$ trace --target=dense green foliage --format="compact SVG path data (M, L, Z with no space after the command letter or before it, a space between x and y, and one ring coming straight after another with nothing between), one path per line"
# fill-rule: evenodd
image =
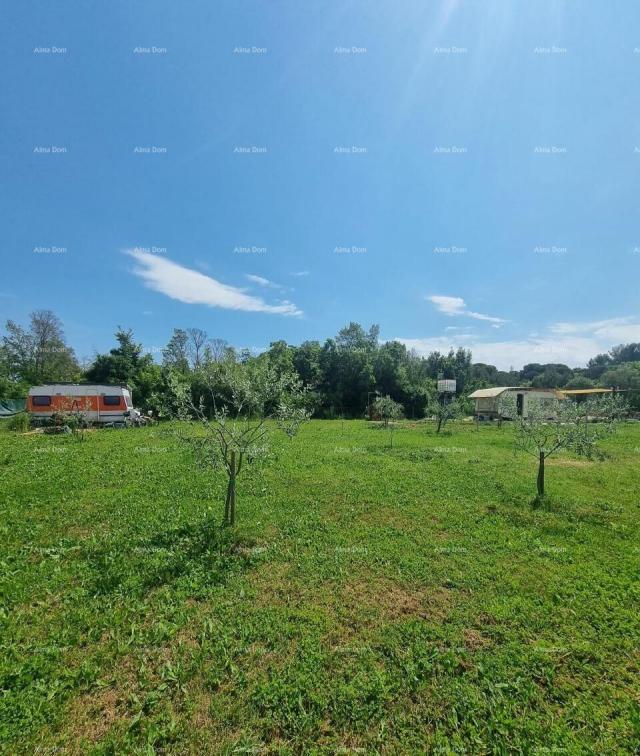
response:
M29 386L39 382L84 379L93 382L126 383L132 389L136 407L161 414L165 409L169 373L175 374L192 387L194 398L201 394L208 366L224 360L233 360L242 365L252 362L267 363L281 374L295 373L315 394L315 416L363 418L375 396L387 396L401 405L407 418L422 418L436 395L436 379L456 379L458 397L463 398L477 388L500 385L517 386L585 388L597 385L629 389L629 405L636 411L640 410L640 344L621 345L590 360L587 367L573 369L563 364L528 363L521 370L501 371L491 365L472 362L471 351L460 348L444 354L434 351L424 358L397 341L380 342L378 325L366 329L353 322L323 343L308 340L295 347L279 339L259 355L238 351L221 339L211 339L201 328L175 329L162 352L162 364L156 363L151 353L135 341L132 331L119 328L115 334L117 345L107 353L97 355L82 374L72 351L65 343L61 324L52 312L32 313L29 331L8 320L0 351L0 398L24 397Z
M413 753L633 753L640 741L637 677L640 618L638 611L638 479L640 426L629 424L605 441L606 461L585 462L563 455L549 462L548 501L543 510L530 507L535 459L512 452L512 429L457 424L437 437L431 423L402 423L389 450L386 433L363 421L311 421L292 442L282 437L272 449L280 464L249 470L239 484L244 509L237 533L218 529L226 477L194 468L188 452L158 427L88 433L84 444L69 438L0 433L1 512L0 741L5 753L240 753L362 752Z
M22 398L30 386L49 380L70 381L80 379L81 371L73 351L66 343L61 321L50 311L36 311L31 313L29 327L25 328L11 320L6 320L5 333L0 344L0 398Z
M116 336L118 346L110 350L108 354L98 355L93 363L86 373L86 380L97 383L123 383L130 387L140 406L148 408L153 392L161 381L161 372L159 367L154 363L152 355L143 351L142 345L135 342L131 330L118 329Z

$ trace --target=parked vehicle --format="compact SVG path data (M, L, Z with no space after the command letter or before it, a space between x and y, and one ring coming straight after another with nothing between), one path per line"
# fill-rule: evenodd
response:
M49 421L55 413L82 413L88 423L104 425L109 424L120 426L142 423L142 414L133 407L131 394L126 384L57 383L37 386L29 389L26 409L35 425Z

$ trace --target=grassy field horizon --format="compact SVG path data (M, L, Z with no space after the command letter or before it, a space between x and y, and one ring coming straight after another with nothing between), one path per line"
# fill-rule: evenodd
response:
M1 657L0 752L9 753L636 753L640 742L638 538L640 423L625 424L602 444L606 459L592 462L561 453L547 461L547 500L534 507L536 459L512 451L512 429L461 423L438 435L430 422L399 422L389 449L389 433L368 421L313 420L292 440L276 436L267 465L247 468L238 480L238 523L236 529L220 529L225 481L222 473L200 468L167 426L89 432L82 442L71 436L19 435L0 427Z

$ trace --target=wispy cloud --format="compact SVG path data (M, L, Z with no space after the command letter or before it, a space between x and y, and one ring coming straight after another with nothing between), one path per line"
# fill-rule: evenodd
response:
M310 275L310 271L304 270L302 271L292 272L291 275L295 277L305 277Z
M607 338L616 338L620 341L633 341L638 335L638 326L633 317L621 317L597 321L581 322L559 322L552 325L550 329L553 333L560 334L592 334L596 337Z
M464 299L460 297L450 296L433 295L426 298L441 312L449 316L464 316L478 320L489 322L497 326L502 325L509 321L504 319L487 315L469 310L466 306Z
M291 316L298 316L303 313L296 305L286 300L282 300L277 304L268 304L260 297L249 295L242 289L224 284L209 276L178 264L165 257L138 250L126 250L126 254L130 255L139 264L131 271L137 276L142 279L147 287L171 298L189 304L198 304L225 309L276 314Z
M246 278L250 281L262 287L266 288L281 289L286 288L280 284L274 282L264 277L252 274L246 274Z
M596 354L606 352L619 343L640 342L640 319L632 317L623 317L599 321L585 322L562 322L554 323L540 333L530 334L522 339L491 341L483 341L479 335L450 333L445 336L437 336L422 338L397 338L405 345L424 355L432 351L447 351L451 348L465 347L472 350L474 361L496 365L499 369L520 368L525 364L533 362L545 363L549 362L564 363L572 367L583 366Z

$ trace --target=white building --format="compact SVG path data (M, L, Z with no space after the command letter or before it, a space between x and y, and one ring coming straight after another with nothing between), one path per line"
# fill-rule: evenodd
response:
M517 414L526 417L528 413L528 408L532 402L538 402L552 404L557 399L564 399L563 395L556 389L525 387L494 387L477 390L468 396L475 401L475 415L480 420L485 420L502 418L513 419L504 406L504 399L509 396L515 396Z

